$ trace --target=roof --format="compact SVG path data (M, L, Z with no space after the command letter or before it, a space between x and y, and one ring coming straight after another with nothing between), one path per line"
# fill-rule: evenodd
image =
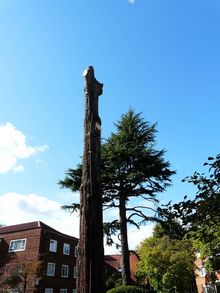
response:
M112 268L118 271L119 270L121 269L121 255L105 255L104 257L105 263L109 265Z
M54 233L68 237L72 238L76 240L78 240L78 239L72 236L64 234L63 233L58 231L51 227L40 221L35 221L33 222L25 223L14 225L0 227L0 235L14 232L22 231L36 229L42 229L53 232Z
M105 255L104 260L105 260L105 264L107 264L112 270L120 272L121 270L121 254L117 254L113 255ZM134 282L136 282L136 275L135 277L136 269L137 265L139 261L139 257L138 256L135 252L131 251L130 252L130 267L131 277Z
M35 222L26 223L13 225L0 227L0 234L4 234L8 233L21 231L33 229L38 228L40 228L39 222L35 221Z

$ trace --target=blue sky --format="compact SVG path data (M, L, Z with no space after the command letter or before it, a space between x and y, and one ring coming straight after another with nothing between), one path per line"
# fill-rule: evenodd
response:
M173 186L160 197L164 202L181 200L185 194L193 194L193 188L185 183L181 183L181 179L197 170L204 171L202 165L208 156L215 156L219 151L220 140L218 130L219 126L220 90L220 4L218 0L156 0L92 0L69 1L44 0L0 0L0 123L2 131L0 135L0 155L2 163L0 170L0 205L9 216L0 212L0 221L5 224L12 224L16 221L39 220L35 217L48 221L50 212L45 208L41 214L37 206L54 204L59 220L48 223L56 226L64 215L60 216L56 205L71 202L74 196L58 188L57 181L63 178L65 170L76 165L80 160L82 153L84 107L82 71L89 65L94 65L96 78L104 84L104 91L100 99L100 114L102 121L102 136L107 137L114 129L114 123L131 107L142 114L145 119L152 123L158 121L157 148L167 150L166 159L170 161L171 167L177 171L177 175L173 176ZM10 216L10 197L14 199L14 216ZM38 203L33 211L33 193ZM30 202L32 207L26 217Z

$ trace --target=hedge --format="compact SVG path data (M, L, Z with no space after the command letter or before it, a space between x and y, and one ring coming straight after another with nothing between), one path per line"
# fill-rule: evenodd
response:
M123 286L119 286L115 288L109 290L105 293L147 293L148 291L142 288L139 288L135 286L125 286L121 285Z

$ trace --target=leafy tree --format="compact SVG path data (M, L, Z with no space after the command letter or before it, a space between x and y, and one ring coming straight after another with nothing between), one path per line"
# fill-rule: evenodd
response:
M190 223L191 236L195 240L194 243L196 249L200 251L203 258L206 259L206 265L207 269L211 272L216 270L220 268L220 260L219 256L220 250L220 228L219 224L220 220L220 154L215 157L217 158L209 157L208 162L204 163L204 166L207 166L209 171L209 175L197 173L199 172L195 172L193 176L187 177L185 180L193 184L197 187L197 192L194 200L188 202L186 217L182 217L186 223Z
M139 278L141 278L144 284L147 280L153 288L158 292L176 292L180 293L185 292L192 292L195 286L194 275L194 256L192 252L192 243L187 240L180 240L172 239L168 236L158 237L158 230L161 226L156 225L153 236L143 241L139 247L138 252L140 259L138 274Z
M196 195L194 199L185 201L174 207L174 208L183 213L182 214L183 225L184 224L189 226L189 222L190 224L190 229L197 230L198 224L200 228L205 225L215 224L219 223L220 217L220 154L215 159L211 157L208 158L209 162L204 163L204 166L208 166L209 176L204 173L195 172L192 176L187 177L182 180L193 184L197 187L197 191Z
M142 288L139 288L135 286L131 285L127 286L124 285L120 286L119 286L115 288L108 290L107 293L147 293L148 291Z
M185 197L184 201L172 205L170 202L165 208L159 208L159 213L164 222L170 222L175 220L182 224L183 234L194 240L195 249L201 252L202 257L207 260L206 266L210 272L220 267L220 260L218 256L220 249L220 229L219 225L220 219L220 155L217 155L215 158L211 157L208 158L208 162L204 163L204 166L208 167L208 174L196 172L191 176L186 177L183 181L191 183L197 187L197 191L195 196L192 200Z
M169 170L170 164L164 158L165 150L155 151L155 144L156 124L151 125L142 118L140 113L136 114L131 108L126 114L122 115L121 120L115 124L116 128L116 132L111 134L109 138L102 144L101 151L101 172L103 199L103 209L118 208L119 212L119 218L104 226L107 234L107 242L111 244L111 234L115 233L119 230L121 244L122 258L122 278L123 284L131 284L129 258L129 253L127 231L127 224L135 225L137 228L146 221L155 220L151 213L146 216L146 211L153 210L152 203L157 203L156 194L165 190L171 183L170 176L176 172ZM60 186L69 188L73 191L79 190L81 182L81 167L79 164L76 169L69 169L64 180L59 182ZM75 203L69 206L64 206L64 208L75 210L80 206ZM143 202L138 204L138 198ZM133 204L133 199L136 199L135 204Z
M154 229L154 235L158 237L169 236L170 238L171 239L182 240L186 234L186 230L177 219L173 219L173 217L168 214L166 214L167 218L163 215L163 219L158 219L157 222L161 225L156 225Z
M35 278L38 271L40 267L40 263L39 261L27 260L22 260L21 262L17 263L11 263L9 268L7 269L7 273L5 273L5 276L3 280L1 280L0 286L1 290L0 292L7 292L15 290L20 293L26 293L29 288L30 290L30 285L33 284Z
M110 272L106 271L105 274L105 288L107 292L109 290L116 287L121 286L122 283L121 276L117 271L117 273L115 272Z

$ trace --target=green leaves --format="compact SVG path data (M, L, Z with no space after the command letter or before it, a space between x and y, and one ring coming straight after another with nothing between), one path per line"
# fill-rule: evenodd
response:
M138 274L148 280L153 288L158 292L175 292L175 288L177 292L190 292L190 288L192 281L194 278L194 256L192 252L192 243L186 240L174 240L167 236L158 237L158 233L154 232L154 236L147 239L142 242L138 250L138 253L140 258L140 262ZM158 229L160 228L156 226ZM170 290L172 291L165 291Z
M121 116L121 120L116 123L116 132L111 134L109 138L104 141L101 146L101 175L103 199L103 205L105 209L112 208L118 208L120 217L108 225L104 225L104 230L107 236L107 243L112 245L111 235L115 233L120 233L120 239L124 239L123 243L127 246L127 223L138 227L146 221L154 221L155 218L152 213L157 202L156 196L159 192L163 192L171 183L170 177L176 172L171 170L169 162L164 160L165 150L155 150L156 124L151 124L143 119L140 113L136 114L132 108L127 113ZM66 187L73 191L79 190L81 182L81 178L82 170L80 165L75 169L69 169L64 180L59 182L61 187ZM124 260L129 258L129 254L128 247L121 247L122 253L122 266L129 272L129 265L124 264ZM142 204L137 204L139 199ZM143 201L151 204L144 204ZM133 201L134 197L137 201ZM73 210L77 206L73 206Z
M201 252L202 258L206 260L206 267L211 271L216 268L216 264L219 260L217 256L220 250L220 228L219 224L220 220L220 154L215 157L209 157L208 162L204 163L204 166L209 168L207 173L202 173L196 172L191 176L186 177L183 181L193 184L198 189L193 199L184 198L184 201L172 205L170 202L165 208L159 208L158 210L162 225L167 234L170 230L170 224L174 221L178 222L182 224L182 237L184 236L193 240L195 249Z
M169 170L170 163L164 160L165 150L158 151L154 149L155 136L156 132L156 124L151 125L141 117L140 113L136 114L132 108L127 113L121 116L121 120L116 123L116 132L111 134L109 138L102 143L101 148L101 172L103 199L103 203L105 207L111 207L115 206L115 201L119 200L120 196L126 197L126 199L144 196L142 199L150 200L156 203L156 194L165 190L171 183L170 176L176 172ZM80 164L74 169L69 169L66 173L66 177L58 182L61 188L67 188L74 192L80 190L82 171L82 167ZM72 204L72 210L78 209L78 204ZM71 204L64 207L71 210ZM139 217L142 215L139 212ZM143 215L143 220L146 220Z
M120 193L127 197L138 196L142 194L147 194L153 197L158 192L162 192L170 183L170 176L176 172L174 172L169 170L169 163L163 160L164 150L160 151L156 151L154 147L156 128L155 130L156 124L150 125L149 122L144 121L140 114L135 114L134 110L130 109L127 114L122 115L121 120L116 124L117 132L111 134L110 138L103 144L102 149L103 170L102 175L104 180L103 189L107 195L110 190L110 197L113 191L115 196ZM109 190L109 186L114 187Z
M62 188L66 188L71 190L72 192L79 191L81 183L82 171L82 165L80 164L78 164L76 168L77 169L71 169L73 168L68 169L65 174L66 174L64 180L60 180L58 181L58 185Z

